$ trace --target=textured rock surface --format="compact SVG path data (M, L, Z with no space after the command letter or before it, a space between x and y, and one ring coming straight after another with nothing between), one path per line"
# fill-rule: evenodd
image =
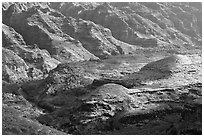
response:
M199 55L191 55L185 54L187 55L175 55L168 57L162 59L154 62L152 62L146 65L137 72L131 74L124 79L137 79L140 81L147 82L147 85L152 84L152 85L157 84L161 86L168 87L177 86L195 83L201 82L202 72L201 66L202 62L201 56Z
M134 50L136 50L136 46L130 45L126 43L122 42L118 40L113 37L110 30L94 23L90 21L86 21L81 19L77 20L71 18L72 30L75 30L75 32L68 32L71 36L77 39L82 42L82 45L89 51L98 57L102 58L106 58L112 55L126 54L133 53Z
M23 59L21 58L12 51L7 49L2 48L2 72L3 76L2 74L2 79L8 82L13 82L17 81L21 79L26 79L28 77L26 71L28 67Z
M198 3L192 3L193 7L190 3L155 3L151 4L147 3L99 3L95 4L89 3L61 3L57 5L55 3L53 7L57 9L61 12L66 16L78 17L86 20L90 20L105 27L109 28L112 32L114 37L120 40L131 44L138 45L145 47L153 47L162 45L166 43L171 44L181 43L185 42L187 44L191 45L195 42L197 45L201 39L201 34L202 22L200 18L201 12L201 8Z
M189 85L182 87L174 89L156 89L152 90L148 89L141 89L140 88L141 92L132 92L133 96L137 98L138 103L142 103L138 106L142 107L141 111L131 112L122 116L120 120L122 127L127 126L126 128L122 128L119 130L112 133L113 134L174 134L172 135L181 134L201 134L200 122L202 115L201 109L202 95L200 94L202 90L201 87L201 83L197 83L195 84ZM195 90L200 93L191 92Z
M125 77L120 80L107 79L107 80L90 81L89 85L90 86L76 89L82 85L75 83L79 80L75 80L75 82L69 81L71 78L69 73L76 69L79 74L89 75L79 70L82 70L80 65L75 67L75 69L69 69L71 65L61 65L52 71L50 73L46 80L35 87L41 87L33 91L40 91L39 89L45 89L46 95L41 94L43 102L39 103L46 110L51 112L37 118L42 123L57 128L71 134L201 134L201 122L199 122L201 118L201 102L202 98L201 89L201 80L197 74L193 76L199 80L195 81L190 81L186 82L185 78L177 79L172 78L174 74L180 74L177 77L181 76L186 70L190 73L188 68L184 71L177 71L177 68L184 69L181 65L192 65L190 57L182 55L175 55L147 64L139 71L141 79L136 74L131 74L133 78L129 78ZM142 72L148 70L155 71L154 69L160 69L172 74L168 76L168 82L164 82L167 79L159 77L158 79L164 79L163 83L158 81L151 73L144 72L149 79L149 83L141 84L147 80L142 78ZM54 83L47 88L43 88L39 85L49 85L49 82ZM129 84L134 83L128 88L123 87L124 83ZM25 91L29 91L28 89L30 86L26 84L27 88L22 89ZM138 85L136 86L134 81L138 78ZM64 76L67 77L69 82L64 81ZM185 118L190 116L190 122ZM68 87L64 91L62 87ZM80 80L82 83L83 78L81 76ZM76 73L73 73L73 76L76 77ZM54 80L50 81L51 76ZM188 116L189 112L193 115ZM157 127L153 127L156 123ZM164 61L166 63L159 63ZM202 71L199 69L195 71ZM188 84L189 83L196 83L194 84ZM69 87L73 85L75 87ZM37 97L40 94L36 94ZM180 83L179 81L183 79Z
M9 8L5 11L5 15L11 13L11 15L7 17L9 19L3 22L7 24L12 27L22 35L25 39L26 43L31 45L36 44L42 49L46 49L51 55L55 55L57 59L61 61L68 60L72 61L87 60L91 58L93 59L97 59L93 54L99 57L104 58L111 55L124 54L132 53L135 48L134 46L124 43L113 38L111 32L107 29L101 26L97 25L90 21L78 20L77 21L73 18L67 18L58 12L48 7L45 8L41 6L35 6L28 8L24 11L19 10L19 3L14 5L10 5L14 8ZM40 39L37 38L40 36ZM87 52L90 51L91 53Z
M116 134L149 135L162 134L166 135L183 134L191 135L202 134L202 64L201 51L202 39L202 8L201 3L159 3L151 2L145 3L139 2L108 3L86 2L87 3L75 2L2 2L2 97L3 105L2 126L3 134L83 134Z
M33 115L36 115L37 111L31 107L29 105L29 107L25 105L16 105L9 106L5 104L3 104L2 109L3 107L2 116L2 134L5 135L46 135L44 134L51 135L61 135L66 134L57 130L46 126L41 124L33 119L34 119ZM11 102L13 101L14 102L18 101L19 104L20 100L15 99L14 97L12 101L11 99L12 98L9 98L10 100L7 99L7 101ZM9 96L11 97L13 95L4 95L4 97L9 97Z
M66 60L74 61L87 59L94 58L94 56L84 49L81 44L67 36L59 29L55 23L55 21L62 19L64 17L59 13L51 10L51 9L38 6L33 6L35 7L28 8L27 11L17 12L12 12L11 16L7 18L10 19L6 23L10 26L11 26L24 37L26 43L30 45L32 45L37 44L41 49L45 49L52 55L56 55L56 58L61 61ZM17 7L16 5L12 5L15 10ZM9 9L5 12L8 13L10 9Z
M52 111L56 109L65 105L72 107L73 106L77 103L77 96L85 94L87 91L86 87L91 84L92 80L88 78L86 78L83 74L83 68L77 65L73 65L69 64L65 63L67 64L60 64L54 69L50 71L48 76L43 80L36 81L23 84L22 88L22 92L26 95L27 99L33 101L41 107L46 109L50 111Z
M42 114L42 111L39 109L33 104L32 104L25 99L19 92L20 86L20 84L10 84L4 81L3 80L2 87L2 134L5 135L43 135L47 134L52 135L63 135L64 133L50 127L41 124L37 121L35 120L38 116Z
M64 108L56 111L50 114L40 117L39 116L39 121L45 124L51 125L56 127L58 129L64 129L66 132L74 134L93 134L99 132L96 130L110 130L108 129L112 127L109 123L111 118L118 113L122 113L126 112L131 109L134 105L134 99L130 97L127 93L128 89L127 89L122 86L114 84L106 84L96 89L90 94L86 96L83 96L79 97L81 103L80 105L76 107L76 106L69 110ZM61 118L59 120L58 115L61 115ZM66 122L61 120L66 119ZM63 113L67 113L64 116ZM53 120L50 119L55 119Z
M49 53L45 50L40 50L40 49L36 47L34 48L31 46L26 44L22 36L16 32L13 28L9 27L4 24L2 26L2 46L6 49L10 50L14 52L22 59L24 60L28 67L26 68L29 70L28 68L34 68L40 73L46 73L50 70L56 67L59 62L53 58L51 58ZM31 75L34 77L35 74L32 73L36 73L27 71L29 77ZM30 72L31 74L29 74ZM38 75L37 73L36 75Z
M193 85L186 86L176 89L153 89L155 90L147 89L136 89L128 91L129 90L119 85L113 84L103 85L92 92L94 93L83 98L82 102L79 106L72 109L65 108L59 109L49 114L41 116L37 119L42 123L48 125L53 126L58 129L63 129L65 132L73 134L201 134L201 107L201 94L200 83Z

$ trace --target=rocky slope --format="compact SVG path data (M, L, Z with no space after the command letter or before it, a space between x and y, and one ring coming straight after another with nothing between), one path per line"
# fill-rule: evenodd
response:
M56 67L60 62L50 56L50 55L46 50L42 50L37 47L34 47L30 45L26 45L26 44L22 36L14 30L14 29L3 24L2 27L2 41L3 51L8 52L11 54L5 55L5 58L3 56L3 60L6 59L6 57L9 58L13 58L13 56L16 60L18 58L24 62L26 66L26 67L23 71L25 72L22 72L29 76L30 77L34 78L38 76L36 75L41 75ZM12 64L18 66L20 62L16 62ZM14 52L15 56L17 56L16 58L10 53ZM8 61L5 61L5 63L8 63ZM34 71L29 71L32 69Z
M85 73L77 73L69 67L72 64L67 64L63 67L59 66L58 68L53 70L45 80L36 82L32 82L23 86L22 87L22 93L27 93L27 99L38 98L38 99L32 101L34 102L47 111L47 114L39 116L38 119L42 124L48 125L70 134L201 134L201 122L202 94L201 77L194 72L188 72L195 75L193 76L200 79L197 81L187 81L195 84L190 84L186 83L186 79L175 79L173 75L168 75L169 78L150 79L148 84L145 79L140 79L139 83L135 83L140 86L135 86L134 80L128 79L129 81L134 83L134 88L127 88L118 84L113 84L119 82L113 80L102 84L94 84L90 79L90 82L85 84L82 79L86 78L82 74L89 75ZM141 68L141 72L152 64L158 64L153 62ZM82 72L82 70L79 66L75 66L78 68L77 72ZM176 68L172 73L179 73ZM121 81L123 82L127 80L125 76ZM172 57L171 57L162 60L172 59ZM149 77L154 78L151 74ZM145 85L141 82L146 82ZM202 70L200 69L195 72L200 71Z
M40 7L33 7L28 9L28 11L24 12L15 13L17 12L12 13L11 17L8 17L8 21L6 22L5 23L12 27L24 37L25 41L28 45L32 45L37 44L38 47L42 49L46 49L51 55L55 55L58 60L65 60L76 61L86 59L88 59L94 56L84 49L81 44L76 41L72 40L68 35L66 39L66 36L63 37L64 34L58 29L54 23L54 21L52 22L50 18L55 18L53 19L58 20L59 19L52 17L54 16L48 16L46 12L47 12L45 8L44 12L46 13L44 13L39 9L38 8ZM11 5L15 10L15 5ZM7 12L11 12L10 9L11 11L10 7Z
M150 63L141 68L138 72L124 76L120 79L92 80L87 78L87 76L91 76L79 64L68 64L60 65L55 69L51 71L46 79L36 82L31 82L22 86L22 93L25 93L28 100L32 100L36 104L47 111L47 114L39 116L37 120L46 125L52 126L67 133L74 134L201 134L201 112L202 104L201 67L199 67L200 61L193 65L190 59L191 56L175 55ZM185 64L185 68L181 66ZM181 77L185 74L185 78ZM186 119L188 116L189 120Z
M143 3L98 3L94 4L90 3L63 3L53 4L49 4L54 8L58 10L66 16L69 17L69 16L81 18L86 20L90 20L105 27L110 29L114 37L118 39L127 43L135 45L139 45L143 47L153 47L167 45L171 44L176 45L178 43L188 48L188 45L198 45L201 41L201 31L200 31L202 27L201 12L202 7L199 6L199 3Z
M3 74L2 79L8 81L8 82L12 82L20 80L22 77L22 79L26 79L28 77L26 71L26 70L28 67L22 58L21 58L12 51L7 49L2 48L2 70Z
M7 135L46 135L44 134L51 135L61 135L66 134L57 130L47 126L41 124L37 121L35 120L38 116L42 114L42 111L40 110L25 99L18 91L20 85L16 84L11 84L4 81L2 83L2 104L3 102L2 109L2 134Z
M12 4L8 9L4 11L5 16L8 15L6 19L3 20L4 23L12 27L23 36L27 44L31 45L36 44L42 49L46 49L51 55L56 56L57 60L64 61L66 60L75 61L93 59L97 59L93 54L99 57L104 58L107 56L121 54L127 54L132 52L135 50L134 46L124 43L113 38L111 32L107 29L101 26L89 21L79 20L72 18L67 17L67 18L57 11L53 10L48 7L38 6L34 6L24 11L19 9L20 5L18 4ZM40 39L38 38L40 35Z
M88 2L84 3L80 2L2 2L2 91L3 107L2 126L3 134L122 134L188 134L202 134L202 60L201 56L202 40L202 8L201 3L154 3L130 2L116 3Z

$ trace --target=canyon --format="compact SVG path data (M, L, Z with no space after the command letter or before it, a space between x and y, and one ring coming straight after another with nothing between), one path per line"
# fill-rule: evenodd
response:
M82 135L158 135L202 135L202 129L202 8L202 4L198 2L2 2L2 130L4 135L63 135L67 134Z

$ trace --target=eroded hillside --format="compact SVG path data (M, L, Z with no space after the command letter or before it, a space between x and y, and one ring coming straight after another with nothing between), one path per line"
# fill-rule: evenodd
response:
M2 2L2 72L3 122L2 129L4 134L119 134L130 134L135 135L140 134L145 135L166 134L202 134L202 60L201 56L202 40L202 4L189 2L182 3L128 2L103 3L99 2L46 2Z

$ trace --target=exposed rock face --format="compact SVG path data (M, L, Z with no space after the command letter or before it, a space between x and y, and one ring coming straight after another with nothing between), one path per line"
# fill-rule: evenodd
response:
M34 119L39 116L42 112L37 108L34 106L29 102L20 94L18 92L19 85L15 84L9 84L4 82L2 92L2 104L3 102L2 109L2 130L3 130L2 134L5 135L42 135L47 134L51 135L56 134L64 134L63 132L57 131L57 130L41 124L35 120Z
M135 46L124 43L113 38L111 32L107 29L101 26L97 25L90 21L78 20L73 19L75 18L66 18L60 13L54 10L47 7L45 8L41 6L36 6L29 8L25 11L18 11L14 10L8 18L10 19L4 22L11 26L24 37L26 43L31 45L36 44L40 47L39 48L48 50L48 52L60 61L70 60L71 61L87 60L92 59L97 59L93 54L101 58L106 58L107 56L121 54L127 54L131 53L135 50ZM5 11L5 15L10 12L11 12L9 8ZM18 9L18 6L12 5L14 9Z
M129 90L119 85L113 84L107 84L100 87L93 91L91 95L83 97L82 103L76 107L72 108L72 109L64 107L44 116L41 116L37 119L42 123L48 125L53 126L58 129L64 129L66 133L77 134L104 134L108 133L119 134L190 134L200 134L201 130L200 126L201 112L201 96L196 93L192 93L194 88L200 93L199 85L191 85L184 87L176 89L156 89L152 90L148 89L135 90ZM187 117L191 119L191 123L188 123ZM189 115L191 112L191 116ZM155 124L159 124L156 126ZM192 98L190 97L195 96Z
M77 83L78 72L81 75L79 79L81 84L83 79L81 76L82 68L69 64L64 64L59 66L51 72L46 80L35 85L36 88L33 93L41 90L44 94L34 94L27 94L37 96L41 101L39 106L44 108L46 110L51 112L37 118L42 123L51 126L53 126L58 129L62 129L66 132L72 134L131 134L200 134L201 130L200 128L201 108L201 100L202 96L200 83L183 86L180 82L180 86L173 87L171 83L168 83L170 87L166 88L148 88L145 85L135 89L128 89L122 86L120 82L124 82L125 78L121 80L111 80L97 85L91 82L87 84L83 85ZM158 67L165 71L167 67L160 67L163 66L167 66L164 64L172 64L167 71L172 70L175 66L192 64L190 56L178 55L174 55L146 65L140 71L146 70L153 67L152 71ZM31 85L26 84L25 89L23 86L23 91L30 91ZM192 120L190 125L185 118L188 117ZM76 81L71 81L70 72L75 80ZM127 80L134 83L132 79L125 79ZM154 127L155 122L159 125ZM180 73L178 72L172 71L171 73ZM170 82L172 82L171 79L166 79ZM193 115L188 116L189 112ZM85 85L89 85L93 85L86 87ZM165 83L160 87L165 86ZM111 83L118 83L116 84L109 84ZM47 86L43 87L43 85L49 85ZM165 63L159 63L165 61Z
M58 2L54 3L36 2L5 2L2 6L2 79L3 117L3 134L135 134L172 134L202 134L202 63L201 52L202 8L201 3L137 3L133 2L115 3L88 3Z
M22 88L21 94L29 100L36 103L40 107L47 111L47 114L39 116L37 119L43 124L51 126L70 134L201 134L201 100L202 96L201 91L201 84L199 83L183 86L173 87L169 82L170 88L148 88L144 86L137 87L136 89L129 89L117 84L110 84L113 83L117 83L117 81L109 81L109 84L94 85L91 80L87 84L86 74L84 71L82 66L75 64L61 64L56 68L49 72L49 76L44 80L34 82L26 83ZM173 56L160 60L171 60L167 63L180 64L185 64L189 65L191 62L184 56L179 55ZM152 64L158 64L163 65L165 64L152 62ZM150 63L145 66L155 66ZM187 120L188 116L191 120Z
M21 116L23 116L25 112L25 110L23 114L21 111L20 111L11 107L9 107L5 105L3 105L3 112L2 119L3 123L2 128L3 132L1 133L4 135L46 135L64 135L66 134L57 130L41 124L35 121L33 121L30 119ZM21 105L20 107L22 107Z
M142 68L141 67L141 71L149 70L156 71L160 71L161 73L170 72L176 71L176 69L181 69L178 71L182 71L182 65L187 65L192 64L192 62L190 58L187 57L189 56L181 55L172 55L174 56L167 57L163 59L150 63L146 65Z
M55 58L61 61L68 60L73 61L77 61L86 59L87 60L91 58L95 58L92 54L82 47L81 43L73 40L73 39L68 36L67 36L59 29L55 23L55 21L62 19L63 17L60 13L53 11L52 10L48 8L38 7L32 7L27 9L27 11L19 12L15 12L9 17L8 25L11 26L24 37L26 44L32 45L36 44L42 49L46 49L51 55L56 56ZM9 12L9 8L8 10L5 12Z
M108 3L29 3L5 3L3 13L3 22L12 27L23 36L27 44L37 44L42 49L46 49L52 55L60 61L71 60L69 61L89 60L90 58L97 59L93 54L101 58L105 58L110 55L125 54L132 53L135 49L133 45L138 45L144 47L161 47L177 49L182 51L189 48L193 45L201 45L201 34L200 30L202 25L200 19L201 11L199 7L193 6L187 3L173 4L175 3L155 3L151 5L143 3L126 3L122 4ZM81 18L85 20L78 19L76 20L73 18ZM152 5L157 5L155 9ZM41 39L37 39L39 35ZM114 39L112 36L113 33Z
M154 62L149 63L140 69L140 71L134 73L124 77L124 79L132 79L136 81L142 82L147 81L154 85L154 83L160 84L163 86L171 87L172 86L183 85L200 82L201 80L202 75L201 68L201 56L197 55L189 55L185 54L187 55L173 55ZM171 80L171 84L169 83Z
M113 37L110 30L94 23L90 21L86 21L81 19L77 20L71 18L72 26L73 31L75 28L75 33L72 33L68 32L70 35L77 39L79 39L83 46L89 51L98 57L103 58L109 57L109 56L113 55L126 54L133 53L133 52L136 48L136 46L130 45L125 43L118 40Z
M61 107L65 105L70 106L74 106L77 102L77 96L82 95L89 91L86 87L91 84L92 80L88 78L86 78L83 74L83 69L82 67L78 67L70 64L59 64L56 68L50 71L48 76L46 79L34 82L29 83L25 83L22 87L22 92L24 93L28 100L30 100L34 102L43 108L47 108L50 111L52 111L59 107Z
M90 94L89 95L80 97L82 103L79 106L69 110L64 108L50 114L40 117L39 116L39 121L45 124L51 125L54 126L59 129L63 128L66 132L74 134L94 134L99 132L97 130L101 131L102 130L110 130L111 126L109 122L112 122L111 119L113 117L117 114L118 115L127 112L132 109L133 106L134 108L134 99L129 96L128 93L128 89L127 89L122 86L115 84L106 84L96 89ZM61 112L62 116L62 119L66 119L67 120L63 122L57 117L59 116ZM68 115L63 115L62 113L66 113ZM47 122L50 121L52 122Z
M121 78L104 78L94 79L93 83L91 83L95 86L100 86L104 84L111 83L116 83L124 86L128 88L131 88L136 86L145 85L151 85L158 84L161 86L168 87L184 85L188 84L201 82L202 76L201 62L202 62L201 56L197 55L187 55L189 54L184 55L176 54L178 55L173 55L154 61L149 63L145 65L138 71L127 75Z
M64 133L50 127L41 124L35 120L38 116L42 114L42 111L36 107L36 106L25 99L19 91L20 87L20 84L14 83L9 83L5 81L2 81L2 134L5 135L40 135L47 134L51 135L56 134L64 134Z
M26 45L25 41L24 41L22 36L16 32L13 28L6 26L8 25L2 24L2 42L4 47L9 48L14 48L12 49L16 48L16 49L20 46L26 46Z
M201 12L201 8L198 6L193 7L190 3L177 3L179 4L171 3L123 3L125 4L117 3L99 3L95 4L89 3L84 4L82 3L62 3L57 6L52 6L61 12L66 16L78 17L86 20L90 20L94 22L110 29L114 37L129 44L138 45L145 47L153 47L167 43L167 45L170 44L185 43L191 45L196 45L200 43L201 37L201 31L199 31L202 27L200 18ZM195 5L199 5L199 3L194 3ZM174 30L177 29L178 31Z
M125 128L120 128L122 129L112 133L114 134L200 134L202 129L197 127L202 123L198 122L201 117L201 96L194 92L192 92L195 88L197 92L201 93L201 88L200 86L201 82L196 84L189 85L181 87L174 89L156 89L152 90L146 89L141 89L140 88L141 92L130 92L137 100L139 104L140 108L134 112L131 112L120 117L121 127L123 127L126 125L130 125ZM190 120L192 122L186 122Z
M56 67L59 62L53 58L51 58L49 53L45 50L40 50L39 48L30 46L31 45L26 45L26 44L22 36L15 31L14 29L3 24L2 29L2 44L4 48L11 50L25 61L26 64L31 68L35 68L40 71L45 72L47 72Z
M26 71L28 68L28 67L22 58L21 58L12 51L4 48L2 46L2 72L3 76L2 74L2 79L8 82L12 82L19 81L21 79L26 79L28 77Z

